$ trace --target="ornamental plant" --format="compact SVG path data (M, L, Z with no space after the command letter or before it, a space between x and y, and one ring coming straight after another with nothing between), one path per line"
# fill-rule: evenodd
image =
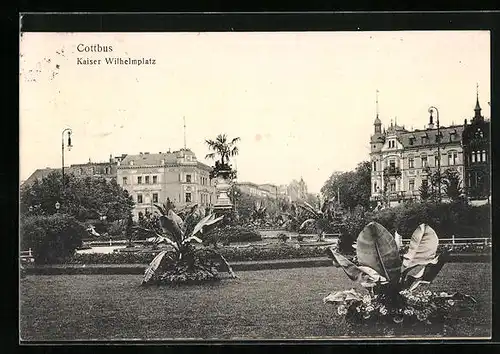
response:
M305 201L298 205L308 214L308 218L300 224L299 230L304 230L307 226L312 225L316 231L318 236L318 241L322 241L325 233L330 229L331 225L330 214L332 207L333 203L333 199L331 200L326 200L322 205L321 209L317 209Z
M357 282L365 289L367 293L362 293L354 289L333 292L323 299L324 302L336 305L338 314L354 321L379 320L389 320L396 323L409 322L442 323L447 311L458 301L465 300L476 302L474 298L468 295L457 293L423 291L418 288L423 284L429 284L434 280L446 261L447 251L437 255L439 240L434 230L428 224L421 224L412 235L407 252L401 257L399 250L401 243L396 241L399 235L395 238L381 225L375 222L370 222L359 234L356 244L356 256L355 261L351 261L331 248L328 250L335 266L342 268L350 279Z
M202 240L198 236L204 235L216 226L224 217L217 217L212 213L202 218L197 224L187 222L195 218L202 213L197 205L193 206L190 212L184 220L174 212L172 208L167 205L155 205L160 214L159 218L161 233L155 230L149 230L156 233L155 244L165 243L172 248L173 252L166 250L162 251L154 258L145 272L142 284L163 283L171 284L190 283L196 283L206 281L219 280L219 269L228 272L234 279L236 276L229 264L222 255L214 250L194 247L196 243L202 244Z

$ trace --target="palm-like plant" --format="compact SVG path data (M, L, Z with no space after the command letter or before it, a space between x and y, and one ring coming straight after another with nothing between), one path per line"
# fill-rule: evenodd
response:
M306 202L298 205L307 212L309 216L300 226L299 230L303 230L307 225L313 225L318 235L318 241L322 241L324 235L330 226L333 200L326 200L323 204L319 210Z
M223 218L210 214L205 217L197 205L192 207L184 220L170 208L166 205L154 204L160 214L159 218L161 234L156 229L148 230L156 235L155 244L165 243L172 248L174 252L164 251L160 252L153 260L145 272L143 284L161 281L172 283L208 280L214 280L218 278L217 266L228 272L232 277L236 277L229 264L221 254L209 249L198 249L194 247L195 243L203 243L198 236L207 233L217 225ZM196 223L189 220L200 220Z
M383 226L375 222L370 222L357 237L356 248L357 264L340 254L333 248L329 248L329 254L335 266L342 268L350 279L357 282L369 291L369 297L365 298L354 290L335 292L324 298L325 303L342 303L339 312L343 314L361 312L367 319L377 307L382 315L390 314L395 316L393 321L398 322L403 319L403 314L409 316L415 313L426 319L429 314L440 308L442 301L448 300L473 299L469 296L456 293L450 296L446 293L436 294L424 291L422 303L429 303L429 308L422 307L419 313L416 309L420 298L413 293L421 284L428 284L434 280L446 261L447 251L436 256L439 240L435 232L429 225L421 224L414 232L411 238L408 250L401 258L398 247L401 247L400 236L393 237ZM369 304L367 313L363 313L363 304Z
M260 222L264 221L266 217L266 213L267 209L263 202L257 200L254 204L254 208L252 212L252 218L254 222Z
M205 141L209 148L213 152L206 155L206 159L215 159L217 155L220 157L220 161L216 161L214 170L212 175L215 177L219 172L224 171L229 174L231 170L229 163L230 156L231 157L238 155L239 151L236 143L240 141L239 137L234 138L231 140L229 140L226 134L219 134L215 140L208 139Z

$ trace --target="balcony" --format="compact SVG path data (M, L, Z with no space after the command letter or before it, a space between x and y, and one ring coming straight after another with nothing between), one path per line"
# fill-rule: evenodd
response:
M390 176L394 176L398 177L401 176L401 171L399 167L391 166L384 168L384 174Z

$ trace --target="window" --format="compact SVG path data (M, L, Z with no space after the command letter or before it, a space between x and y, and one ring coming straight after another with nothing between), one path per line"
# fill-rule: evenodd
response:
M414 191L415 187L415 181L416 180L413 179L409 180L409 189L410 191Z
M375 182L373 186L373 191L376 192L377 190L377 183Z
M438 166L440 162L439 155L435 155L434 158L434 162L435 166Z
M190 203L192 199L191 197L191 193L187 192L189 193L185 193L185 201L186 203Z
M415 158L411 157L408 159L409 167L410 168L412 168L410 169L414 168L414 159Z
M158 203L158 195L157 193L153 193L152 197L153 201L153 203Z
M150 177L149 176L145 176L145 184L149 184L150 182Z
M485 162L486 162L486 152L484 149L482 152L482 161Z
M142 204L143 202L143 198L142 194L138 194L137 197L137 202L138 204Z
M412 137L410 138L409 139L409 145L414 145L414 141L415 139L416 138Z
M192 175L188 174L186 176L186 181L187 183L191 183L191 176Z
M396 190L396 186L395 182L391 182L390 185L390 190L391 192L395 192Z
M373 161L373 171L376 171L376 161Z
M157 176L153 176L153 184L157 184Z
M451 165L456 165L457 163L458 153L456 152L452 152L448 154L448 164Z
M476 162L476 153L474 150L471 155L471 162L474 163Z
M425 180L422 180L422 188L426 188L428 187L428 183L427 179L423 179Z
M390 159L389 164L390 169L395 169L395 160L391 160Z
M122 180L123 185L127 185L127 177L123 177Z
M140 176L138 177L137 178L137 182L138 184L142 184L142 177Z
M421 156L422 165L422 169L423 168L429 167L428 166L427 156Z

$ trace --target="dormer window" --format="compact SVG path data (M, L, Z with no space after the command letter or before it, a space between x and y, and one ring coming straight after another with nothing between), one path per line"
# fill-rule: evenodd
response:
M134 165L134 161L130 161L130 163L129 163L131 166Z
M409 138L409 145L414 145L415 137L413 136Z

